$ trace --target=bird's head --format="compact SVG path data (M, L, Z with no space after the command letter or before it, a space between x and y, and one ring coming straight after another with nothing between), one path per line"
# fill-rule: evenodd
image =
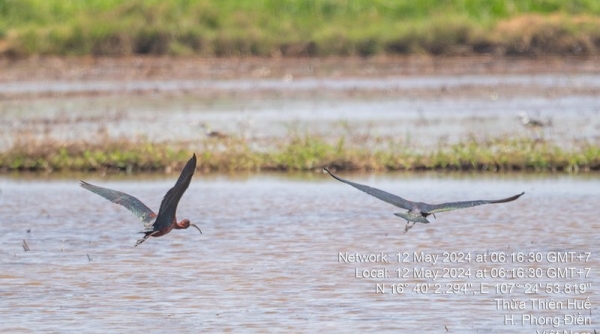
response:
M179 229L186 229L192 226L199 230L200 233L202 234L202 233L199 227L196 225L190 222L190 220L186 219L184 219L177 224Z

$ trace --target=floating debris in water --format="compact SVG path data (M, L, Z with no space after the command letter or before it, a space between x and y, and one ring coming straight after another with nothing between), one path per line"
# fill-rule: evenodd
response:
M23 244L22 244L24 251L30 251L30 247L28 245L25 239L23 239Z

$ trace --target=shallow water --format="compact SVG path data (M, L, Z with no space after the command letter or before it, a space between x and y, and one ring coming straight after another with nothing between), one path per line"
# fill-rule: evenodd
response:
M0 93L8 96L0 102L0 150L11 146L17 138L97 141L107 138L148 139L152 141L178 141L193 142L204 139L208 130L265 143L272 143L296 130L335 139L342 136L347 138L394 139L414 149L434 147L440 143L455 143L475 138L480 140L521 137L542 138L556 145L568 148L586 142L597 143L600 139L600 99L597 93L600 81L597 75L581 73L553 73L547 74L381 76L368 78L358 77L316 77L281 79L263 78L243 79L151 80L19 81L0 83ZM533 129L522 126L518 112L526 112L531 118L552 124L541 129Z
M0 178L0 317L0 332L166 332L314 332L325 329L335 332L447 332L462 333L533 333L537 330L598 330L599 308L600 221L596 217L600 180L597 175L342 174L348 178L393 192L412 200L436 202L481 198L498 198L526 191L525 196L514 202L441 213L427 225L420 224L404 234L404 222L391 214L400 210L320 174L268 175L197 175L180 203L178 218L189 218L202 228L202 236L195 230L176 231L133 248L142 224L125 209L77 186L78 179L17 176ZM86 178L88 182L134 194L152 208L157 208L165 191L172 186L175 176ZM389 263L345 263L346 254L388 254ZM388 278L356 278L356 270L384 269ZM557 326L522 323L524 315L560 322ZM592 325L565 325L565 315L579 314ZM563 302L563 309L544 309L530 300ZM446 273L449 277L428 278L428 273ZM554 254L583 257L554 259ZM585 301L588 297L592 307L571 303ZM23 251L22 241L26 239L31 251ZM505 318L513 316L514 325L505 325ZM513 303L517 309L507 309L503 302ZM377 294L377 283L385 291ZM405 291L394 293L392 286Z
M90 80L73 82L53 81L16 82L0 83L0 93L4 94L45 93L80 93L130 92L151 90L156 91L174 91L204 89L224 90L237 92L241 91L272 90L284 91L289 90L295 91L335 90L359 89L364 90L388 90L416 88L434 89L449 88L461 86L492 86L505 85L538 86L549 88L560 87L579 87L596 88L600 87L600 79L597 75L589 74L573 74L569 75L559 74L538 74L516 75L468 75L436 76L381 78L370 79L360 78L305 78L295 79L291 77L280 79L262 79L198 80L174 80L152 81L143 80L123 81L102 81Z

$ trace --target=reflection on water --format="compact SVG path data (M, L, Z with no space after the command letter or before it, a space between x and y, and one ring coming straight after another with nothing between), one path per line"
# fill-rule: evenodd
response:
M301 174L295 177L257 175L234 179L218 176L197 175L180 203L178 219L188 218L201 227L203 235L188 230L176 231L133 248L142 224L130 212L78 187L77 179L0 178L0 301L0 332L134 332L267 331L280 328L287 332L313 332L327 328L340 332L446 332L475 332L496 333L559 329L591 330L597 323L600 302L597 298L600 221L595 216L600 180L597 176L459 175L419 174L351 175L352 179L385 189L413 200L437 202L465 199L502 197L523 191L527 194L515 202L442 213L428 225L417 225L408 233L403 233L404 223L392 215L397 209L320 174ZM133 194L155 210L173 178L93 179L88 181ZM533 315L546 321L576 313L592 318L593 325L522 325L522 315ZM532 309L530 299L565 301L569 298L584 302L589 296L592 309ZM391 263L343 263L338 253L346 254L390 254ZM592 253L589 259L549 263L548 254ZM534 255L534 261L498 262L499 255L519 254ZM564 278L550 277L569 268L584 270L593 268L589 274ZM355 278L365 270L387 270L387 278ZM470 254L471 262L441 262L449 254ZM501 301L526 301L525 310L508 308ZM504 325L508 315L514 315L515 325ZM26 239L32 251L24 252L21 244ZM476 257L488 257L486 262L475 262ZM397 263L395 253L408 262ZM378 282L385 293L376 293ZM487 277L474 277L485 270ZM523 277L533 269L533 278ZM511 271L520 277L505 277Z

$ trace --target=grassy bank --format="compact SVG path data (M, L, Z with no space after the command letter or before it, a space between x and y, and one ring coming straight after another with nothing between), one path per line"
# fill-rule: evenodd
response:
M131 142L123 140L109 140L100 144L75 142L61 143L53 141L33 142L20 141L0 155L0 171L20 170L25 171L106 171L110 172L129 171L167 171L180 169L194 151L198 156L198 169L202 171L260 171L316 170L328 166L341 170L408 170L517 171L583 172L600 171L600 146L583 144L573 150L567 151L548 143L526 139L498 139L484 142L470 141L436 148L429 152L419 152L403 145L390 142L386 147L369 149L358 145L348 145L344 136L333 142L317 136L304 135L295 135L268 152L255 149L249 143L240 139L208 139L199 143L155 144L147 142Z
M491 0L483 1L461 0L446 1L436 0L413 1L335 0L208 0L202 1L112 0L67 1L59 0L0 0L0 53L16 56L39 54L74 55L105 55L160 54L216 56L300 56L406 54L417 53L448 54L488 53L514 55L551 54L592 54L600 50L600 2L593 0L566 1L558 0Z

